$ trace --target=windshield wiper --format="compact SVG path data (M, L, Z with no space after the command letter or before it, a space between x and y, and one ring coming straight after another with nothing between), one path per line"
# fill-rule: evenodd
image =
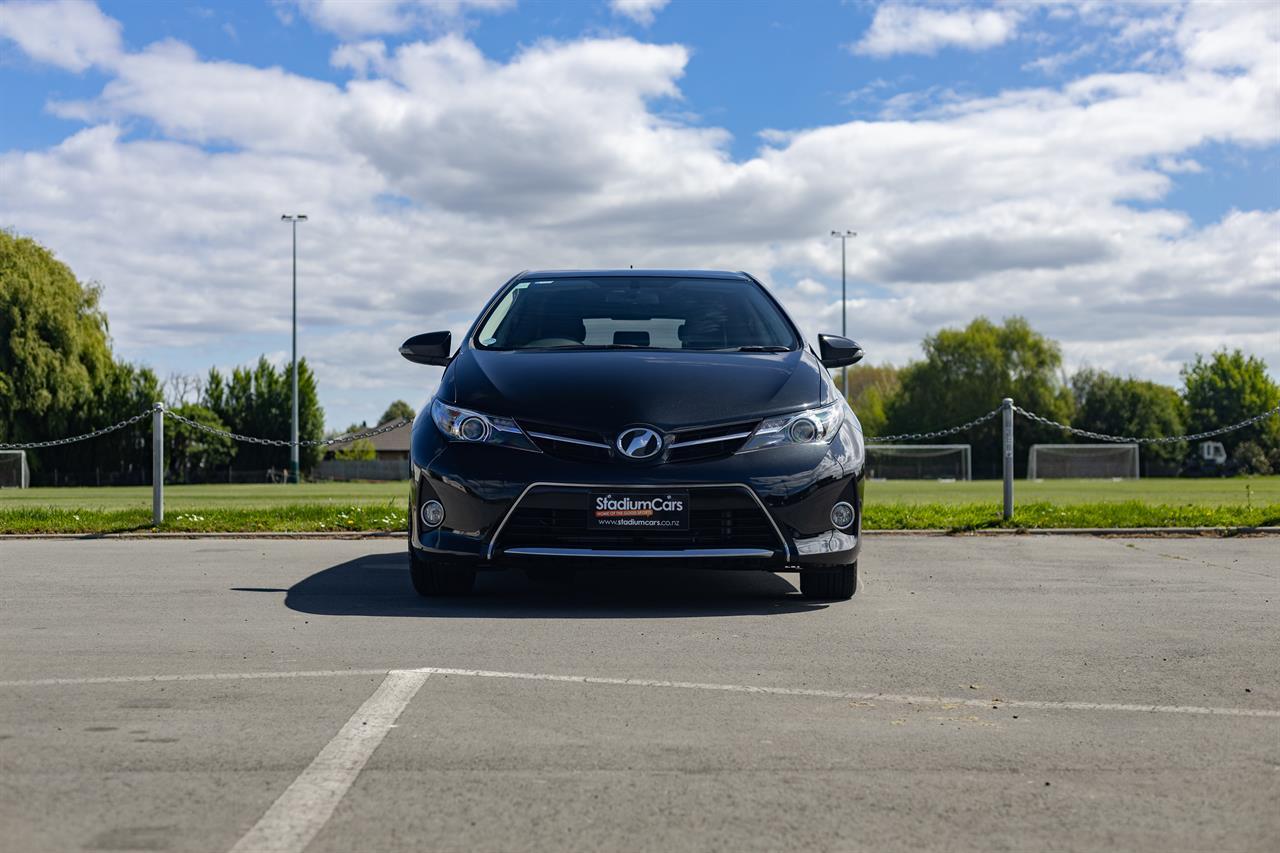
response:
M771 345L766 346L762 345L749 345L736 348L736 352L759 352L763 353L786 352L790 351L790 348L785 346Z

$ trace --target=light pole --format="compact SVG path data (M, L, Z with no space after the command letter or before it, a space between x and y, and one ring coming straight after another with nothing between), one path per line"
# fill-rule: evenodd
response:
M296 227L299 221L307 221L307 215L296 214L290 215L281 215L282 221L289 221L292 226L293 243L292 257L292 413L289 481L296 484L300 482L299 448L298 444L299 430L298 364L297 355L297 232Z
M848 238L856 237L857 233L850 230L840 231L832 230L831 236L839 238L841 242L842 280L842 319L841 332L842 336L847 337L847 268L846 242ZM848 366L842 367L842 392L847 400L849 395L847 376Z

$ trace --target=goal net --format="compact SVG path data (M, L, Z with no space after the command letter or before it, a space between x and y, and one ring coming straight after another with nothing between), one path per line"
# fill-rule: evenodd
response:
M1139 478L1139 446L1135 443L1117 444L1069 444L1065 445L1039 444L1032 445L1029 454L1027 473L1028 479L1071 478Z
M867 460L866 464L867 476L873 479L943 479L968 480L972 479L971 446L967 444L927 445L867 444L866 448Z
M0 488L27 488L29 484L29 474L25 451L19 450L0 450Z

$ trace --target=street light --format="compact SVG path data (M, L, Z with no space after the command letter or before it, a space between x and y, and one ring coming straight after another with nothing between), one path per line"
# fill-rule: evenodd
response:
M832 230L831 236L839 238L841 242L842 274L842 321L841 330L842 336L847 337L847 281L846 242L848 238L856 237L857 233L850 230L840 231ZM842 369L842 392L847 400L849 393L847 375L848 368L846 364Z
M308 216L299 214L281 216L281 221L288 221L292 224L293 240L292 265L292 410L290 460L290 482L297 484L300 480L299 449L298 443L299 431L298 365L297 356L297 234L296 227L299 221L307 221Z

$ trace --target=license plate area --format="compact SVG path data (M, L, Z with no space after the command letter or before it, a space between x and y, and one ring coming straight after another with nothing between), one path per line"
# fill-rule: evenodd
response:
M638 532L685 531L689 530L690 504L688 492L668 492L603 491L589 493L588 528L596 530L625 531Z

